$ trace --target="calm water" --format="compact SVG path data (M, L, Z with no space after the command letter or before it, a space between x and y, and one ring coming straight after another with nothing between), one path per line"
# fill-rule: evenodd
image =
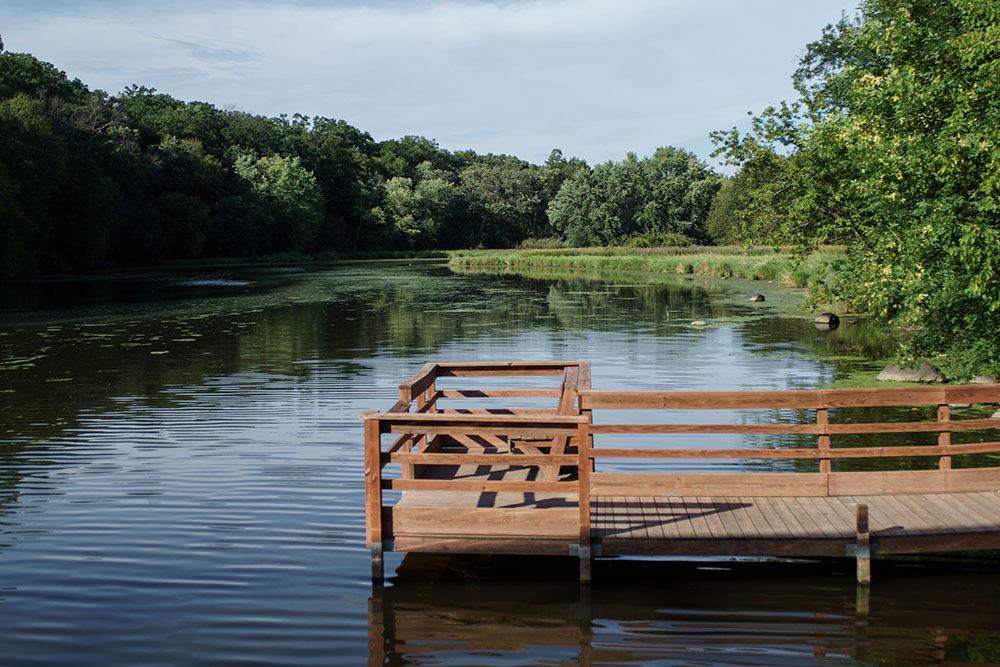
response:
M824 386L867 367L881 350L861 325L821 334L807 321L786 316L787 297L775 285L699 280L651 283L455 275L438 263L365 263L324 268L158 273L79 281L21 282L0 286L0 665L216 664L569 665L999 664L1000 660L1000 561L989 558L876 562L870 600L857 600L849 563L775 563L600 561L591 591L580 593L573 560L390 556L386 589L372 593L364 539L360 410L391 406L397 385L428 360L592 359L595 386L603 388L768 389ZM766 293L765 305L746 302L753 291ZM694 319L710 320L704 331L689 326Z

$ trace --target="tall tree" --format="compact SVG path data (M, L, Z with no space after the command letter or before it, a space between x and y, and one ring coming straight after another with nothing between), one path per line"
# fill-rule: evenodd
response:
M694 240L707 241L704 225L712 199L721 182L719 177L687 151L671 147L657 149L651 157L641 159L630 152L622 162L607 162L591 170L579 169L565 182L548 206L549 219L553 227L565 236L570 245L618 245L640 238L662 238L668 234L682 234Z
M1000 372L1000 234L1000 86L1000 4L973 0L863 0L857 17L844 18L808 47L794 78L801 102L762 112L749 135L734 131L714 135L732 164L779 164L775 155L790 154L770 187L785 194L773 211L770 240L796 242L805 247L837 238L850 243L839 292L844 299L907 332L904 354L910 357L938 355L958 373Z

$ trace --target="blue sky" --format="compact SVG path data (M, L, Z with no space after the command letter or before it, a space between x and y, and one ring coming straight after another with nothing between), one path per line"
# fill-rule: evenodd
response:
M0 0L0 32L8 50L33 53L93 87L115 93L134 82L178 97L269 116L298 113L344 119L379 140L413 133L434 139L445 149L512 154L540 164L554 147L592 163L621 159L629 150L644 156L665 145L683 146L711 164L709 131L746 125L747 113L795 96L789 80L807 43L819 37L824 26L855 10L857 3L841 0L575 0L371 2L304 0L289 2L185 0L160 1Z

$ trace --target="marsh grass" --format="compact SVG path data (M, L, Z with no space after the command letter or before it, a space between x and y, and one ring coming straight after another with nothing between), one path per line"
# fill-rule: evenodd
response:
M601 271L634 271L665 274L700 275L723 278L744 278L752 280L775 280L789 287L820 286L830 284L834 276L834 262L843 255L843 248L826 246L799 261L789 252L777 252L769 248L705 247L635 248L604 248L587 248L453 251L449 253L451 266L468 270L511 270L544 268Z

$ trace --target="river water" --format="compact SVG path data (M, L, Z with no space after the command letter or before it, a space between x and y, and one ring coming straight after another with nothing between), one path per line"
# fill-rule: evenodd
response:
M1000 664L1000 561L988 555L875 561L871 594L855 591L851 562L598 561L592 589L580 591L572 558L388 557L386 588L372 591L364 535L361 410L391 407L399 384L427 361L591 359L595 388L773 389L829 386L874 369L885 343L860 324L825 333L791 312L795 295L773 284L628 276L528 278L456 274L435 262L375 262L304 268L164 271L80 280L17 281L0 287L0 665L201 665L236 664L595 665ZM746 300L756 290L768 297L762 305Z

